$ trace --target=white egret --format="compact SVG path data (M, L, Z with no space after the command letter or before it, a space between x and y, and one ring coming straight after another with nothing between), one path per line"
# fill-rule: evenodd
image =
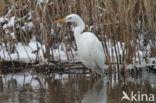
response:
M73 29L74 35L74 36L78 50L78 54L82 62L87 68L91 69L91 70L96 72L102 76L103 76L104 72L105 64L104 65L105 59L103 47L101 43L95 35L96 34L94 34L90 32L83 32L85 28L85 25L83 21L80 16L79 16L75 14L71 14L67 16L63 19L58 20L54 21L54 23L63 22L73 22L77 24L77 26Z

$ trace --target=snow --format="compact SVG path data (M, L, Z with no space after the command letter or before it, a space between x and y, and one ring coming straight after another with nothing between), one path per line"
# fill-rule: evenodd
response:
M16 49L15 52L11 53L8 52L5 47L4 42L0 47L0 58L4 60L15 60L19 61L28 62L35 61L37 59L39 61L44 62L44 55L45 49L45 45L41 45L40 43L35 40L35 38L31 38L33 39L28 43L28 45L23 44L19 42L20 43L14 44ZM59 60L64 61L72 62L73 61L80 61L77 51L76 52L73 48L72 51L72 53L67 51L66 52L66 47L64 43L62 43L57 47L59 48L53 49L54 50L49 52L52 56L52 52L53 52L54 56L54 60L57 61ZM108 41L110 42L106 42L107 48L108 46L109 55L115 58L111 58L112 62L117 62L116 58L115 47L117 50L117 55L120 55L121 57L122 58L124 54L123 49L125 48L125 44L123 43L117 42L115 46L116 47L112 46L111 40ZM135 58L133 58L134 64L137 65L139 64L139 57L141 58L142 62L141 66L142 65L145 65L146 63L144 60L144 51L139 50L141 51L137 52L139 51L136 52L137 54ZM153 60L156 60L156 58L148 58L149 63L152 63ZM33 26L32 22L28 23L27 22L28 27L32 28ZM14 38L15 38L15 33L13 32L9 34ZM128 66L125 68L129 69L132 69L133 66ZM35 53L36 50L39 53ZM68 53L68 57L67 59L67 54L65 53ZM7 44L8 46L11 44ZM38 48L37 46L38 43ZM74 54L74 59L73 57Z
M48 3L50 1L48 0L38 0L38 3Z
M54 35L54 29L51 29L51 35Z
M31 42L27 45L23 45L22 43L17 43L19 44L15 45L16 49L16 52L15 53L11 53L9 57L9 53L7 53L6 49L2 48L4 49L0 49L0 58L3 58L5 60L18 60L26 62L29 62L36 59L36 57L37 57L35 53L32 53L37 50L37 46L36 42ZM43 56L43 54L41 50L40 49L38 53L40 58L40 56ZM41 46L38 42L39 47L41 47ZM43 47L44 49L44 46Z
M127 65L126 66L126 70L130 70L134 69L134 65L133 64L129 64Z
M34 26L32 22L28 22L27 24L26 22L22 28L24 31L31 31L32 30Z
M4 23L5 22L5 18L4 17L0 17L0 23Z
M80 61L80 59L79 59L77 51L76 51L72 49L73 52L72 52L74 56L74 60L72 60L72 54L70 52L66 51L65 52L65 48L66 48L64 43L61 43L61 45L59 45L58 49L54 49L53 51L55 60L58 61L58 60L65 61L69 61L67 62L74 61ZM68 57L70 58L67 58L67 56L66 52L68 52Z
M12 53L8 53L6 49L4 44L3 43L1 48L0 46L0 58L1 58L8 61L13 60L27 62L32 62L36 60L37 57L38 59L38 60L45 63L44 53L45 51L45 45L41 45L40 43L35 41L36 40L31 40L31 42L27 45L25 45L21 43L19 43L15 45L16 51L17 52ZM64 46L62 43L58 48L53 50L55 60L58 61L58 60L65 61L73 61L72 56L72 54L70 53L68 53L69 57L67 60L67 56L66 53L63 49L62 51L62 46ZM75 57L75 61L79 61L78 55L76 50L75 52L73 49L73 54ZM37 51L38 51L38 54L34 52ZM53 53L51 52L50 52L51 54ZM37 46L38 43L38 48Z
M16 39L15 34L14 32L11 32L10 35L13 39Z
M32 12L29 12L28 15L29 16L28 19L29 20L33 19L32 18Z
M14 16L9 19L7 24L4 24L3 29L10 28L8 27L13 27L15 23L15 18L17 17Z

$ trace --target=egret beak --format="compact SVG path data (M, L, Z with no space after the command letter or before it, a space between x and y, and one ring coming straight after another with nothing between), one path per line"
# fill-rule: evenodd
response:
M62 18L64 19L60 19L53 22L54 23L64 22L65 21L69 19L66 18Z

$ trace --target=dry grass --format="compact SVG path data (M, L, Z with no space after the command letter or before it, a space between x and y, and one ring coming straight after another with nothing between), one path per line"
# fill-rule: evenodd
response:
M76 13L82 17L86 24L86 31L91 31L95 33L99 38L99 39L103 41L103 44L108 62L111 63L114 58L110 56L110 52L108 50L108 45L106 45L106 41L112 40L112 44L115 45L119 41L125 43L125 49L123 49L124 57L118 56L117 52L120 47L115 47L115 51L111 51L116 53L116 58L118 63L132 63L132 57L135 57L136 50L142 48L137 41L143 33L147 31L146 40L148 44L151 39L151 48L156 49L155 45L156 31L156 24L153 23L156 21L156 4L155 0L51 0L47 3L38 3L34 0L14 0L8 5L8 9L12 7L12 10L8 17L15 16L22 18L30 12L32 13L32 19L28 20L26 16L22 21L17 21L14 28L8 28L15 32L17 36L13 39L6 39L6 32L1 32L0 37L4 39L1 39L1 41L6 42L12 42L16 44L17 42L21 41L26 44L29 43L30 39L34 36L40 43L46 45L45 58L55 60L53 53L51 55L50 53L60 42L64 42L66 46L67 50L67 57L69 52L72 53L72 48L75 48L71 42L75 40L74 39L70 26L67 24L62 24L61 23L62 27L57 27L56 24L53 24L52 21L63 17L71 13ZM29 22L32 21L35 27L30 31L23 31L19 28L18 28L17 24L21 26L26 22ZM52 34L51 29L55 30ZM93 26L93 28L89 29L90 26ZM156 54L152 52L152 56Z

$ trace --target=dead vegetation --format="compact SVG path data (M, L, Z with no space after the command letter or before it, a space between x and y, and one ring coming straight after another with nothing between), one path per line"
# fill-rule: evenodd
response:
M6 48L9 53L17 52L15 46L18 42L22 42L23 45L27 45L34 37L41 45L45 45L44 58L46 58L50 61L55 61L54 52L53 54L53 49L57 49L60 44L64 42L67 59L71 57L67 55L73 52L76 48L75 43L72 43L74 40L73 34L71 28L68 24L60 24L60 26L51 22L57 19L62 18L67 15L72 13L76 13L82 17L86 24L86 31L90 31L95 33L103 43L104 49L107 59L107 63L113 63L115 58L117 63L132 63L132 58L137 57L136 52L138 50L145 50L148 44L152 48L150 56L145 57L145 59L156 55L156 48L156 44L155 40L156 36L156 2L155 0L50 0L46 3L40 3L35 0L15 0L7 3L9 4L4 9L0 9L2 13L7 8L8 11L4 14L6 18L11 18L15 16L15 24L9 28L9 26L4 29L4 25L9 21L6 20L0 23L0 47L4 43ZM30 22L34 26L30 29L28 25ZM123 55L118 54L122 47ZM109 51L110 46L115 48ZM15 36L11 36L11 33L15 33ZM115 56L110 54L115 52ZM72 55L73 60L74 62L74 55ZM25 29L21 28L25 25ZM38 50L35 51L37 55ZM108 43L112 43L109 46ZM140 43L142 39L142 44ZM121 48L120 46L116 44L120 44ZM42 49L41 47L37 49ZM38 57L36 61L40 58Z

